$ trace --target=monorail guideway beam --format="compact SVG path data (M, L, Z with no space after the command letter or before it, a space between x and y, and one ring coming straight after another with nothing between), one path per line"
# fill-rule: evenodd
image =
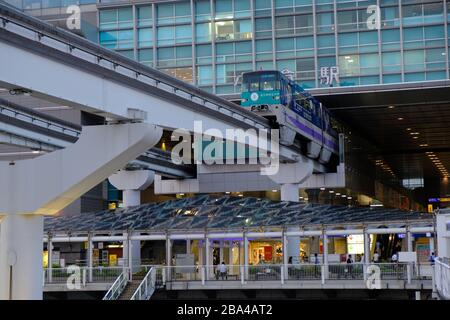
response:
M42 262L43 216L55 214L80 196L156 144L161 139L162 131L160 127L145 123L129 123L125 124L93 126L84 127L79 140L69 147L32 159L14 162L0 161L0 240L0 299L42 299Z

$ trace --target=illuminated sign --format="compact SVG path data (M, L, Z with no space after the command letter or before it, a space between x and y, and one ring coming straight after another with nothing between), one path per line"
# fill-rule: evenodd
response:
M427 200L431 203L436 202L450 202L450 197L445 197L443 198L430 198Z

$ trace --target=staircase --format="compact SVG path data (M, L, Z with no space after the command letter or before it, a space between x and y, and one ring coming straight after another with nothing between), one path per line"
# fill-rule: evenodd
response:
M141 283L145 276L146 275L133 275L133 280L130 282L128 282L125 288L122 292L118 298L118 300L130 300L133 295Z

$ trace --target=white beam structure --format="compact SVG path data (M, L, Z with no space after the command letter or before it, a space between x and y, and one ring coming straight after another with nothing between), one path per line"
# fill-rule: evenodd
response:
M0 299L42 299L42 253L43 231L43 215L53 215L59 211L130 161L158 142L162 134L162 129L153 125L141 123L95 126L85 127L78 141L65 149L57 151L32 159L13 162L0 162L0 219Z
M0 85L10 89L19 88L28 90L32 96L100 115L110 119L125 119L147 117L164 128L182 128L194 132L194 121L201 121L203 130L214 128L220 130L225 137L225 129L269 128L268 121L225 100L162 73L154 69L143 66L116 53L112 52L63 30L56 30L44 22L25 15L19 11L2 5L1 17L7 22L0 26L0 68L3 72L0 81ZM42 81L41 72L36 72L36 66L45 71L47 81Z

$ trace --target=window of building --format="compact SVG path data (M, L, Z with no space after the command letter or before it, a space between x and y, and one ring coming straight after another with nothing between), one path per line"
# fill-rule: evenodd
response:
M383 52L382 55L383 73L388 72L401 72L401 57L400 52Z
M238 87L233 92L240 92L240 85L236 82L237 78L241 76L243 73L252 71L252 63L239 63L237 64L220 64L216 65L216 80L217 84L229 84Z
M400 30L398 29L391 29L387 30L382 30L381 33L381 42L382 50L400 50Z
M295 39L293 38L283 38L279 39L276 39L276 50L277 54L276 55L277 59L292 58L296 57L295 56Z
M295 34L306 34L313 33L313 15L311 14L301 14L303 15L299 15L295 16Z
M341 76L356 76L360 75L360 64L359 55L346 55L342 56L339 56L339 71Z
M253 0L254 2L255 16L259 17L260 16L269 16L271 15L271 11L272 1L270 0Z
M166 73L181 80L185 82L192 83L192 67L187 67L183 68L176 68L164 69L160 69L161 71Z
M393 7L387 7L381 8L381 23L382 27L397 27L400 25L399 16L399 11L397 6Z
M203 23L201 24L196 24L196 42L210 42L212 39L212 24L210 23Z
M404 48L406 49L419 48L423 46L423 42L424 36L423 31L423 27L417 27L413 28L404 28L403 30L403 34Z
M325 32L334 32L335 27L334 26L334 13L332 12L329 12L325 13L320 13L316 14L316 21L317 27L316 25L316 30L318 33Z
M303 36L305 37L300 37L296 38L296 56L299 57L306 57L313 56L314 54L314 40L313 36Z
M213 82L213 75L212 66L198 66L197 69L197 84L200 85L211 85Z
M170 24L179 23L189 23L191 20L191 11L190 2L178 2L176 3L163 3L157 4L157 21L158 25Z
M250 41L244 41L246 42L226 43L221 43L217 44L216 49L216 62L221 62L248 61L252 59L252 46Z
M445 48L435 48L431 49L426 49L425 52L425 58L426 68L427 70L438 69L445 69L446 67L445 63L446 57Z
M358 20L357 15L357 11L355 10L352 10L348 11L341 11L337 12L337 19L339 31L350 30L356 30L357 28Z
M180 26L176 26L175 29L175 43L178 44L183 43L187 43L192 42L192 26L190 25L184 25Z
M132 49L134 44L133 39L133 30L115 30L113 31L101 31L99 37L100 35L100 44L105 47L111 49Z
M424 61L425 63L424 54L424 50L412 50L410 51L405 51L404 54L404 68L405 72L417 71L421 71L425 69L425 66Z
M294 34L294 16L281 16L279 17L275 17L275 32L277 36L290 35Z
M194 2L195 6L196 17L196 21L210 21L211 19L211 10L210 1L208 0L199 0Z
M232 0L215 0L215 15L216 19L229 19L233 18L233 11Z
M133 28L133 16L132 7L123 7L123 8L103 10L99 10L99 30L122 29Z
M315 65L314 58L309 58L305 59L297 59L296 62L296 79L304 80L305 79L310 79L315 77Z
M138 27L145 27L152 26L152 7L150 6L139 6L141 7L137 7L137 15L138 21L137 23Z
M158 45L170 45L184 43L188 43L192 42L192 29L190 25L179 25L181 26L158 27L157 32L158 39L157 41Z
M294 1L292 0L274 0L275 13L278 14L290 13L294 12L294 8L293 5Z
M220 21L215 23L215 32L216 40L220 41L223 40L233 40L234 38L234 21Z
M423 18L422 15L422 5L420 4L414 5L403 5L402 8L403 25L416 25L421 23Z
M153 66L153 49L142 49L138 50L138 61L148 66Z
M250 0L234 0L234 16L237 18L250 17L251 15L251 11Z
M251 39L252 37L252 30L251 21L249 20L238 20L240 21L235 21L234 25L235 31L235 39Z
M158 48L157 52L158 64L159 67L184 66L192 65L192 48L189 46L181 46L177 47Z
M255 20L255 34L256 38L272 37L272 19L270 18L258 18L256 19Z
M273 48L272 39L267 39L269 40L257 40L255 43L256 56L256 60L267 60L272 59L273 55Z
M318 53L321 54L334 54L335 52L335 39L334 34L332 35L321 35L317 36Z
M149 47L153 46L153 29L151 28L140 28L142 29L138 29L138 47L140 48L145 47Z
M212 48L211 44L206 44L204 45L197 45L196 48L196 59L198 64L208 64L212 63Z

